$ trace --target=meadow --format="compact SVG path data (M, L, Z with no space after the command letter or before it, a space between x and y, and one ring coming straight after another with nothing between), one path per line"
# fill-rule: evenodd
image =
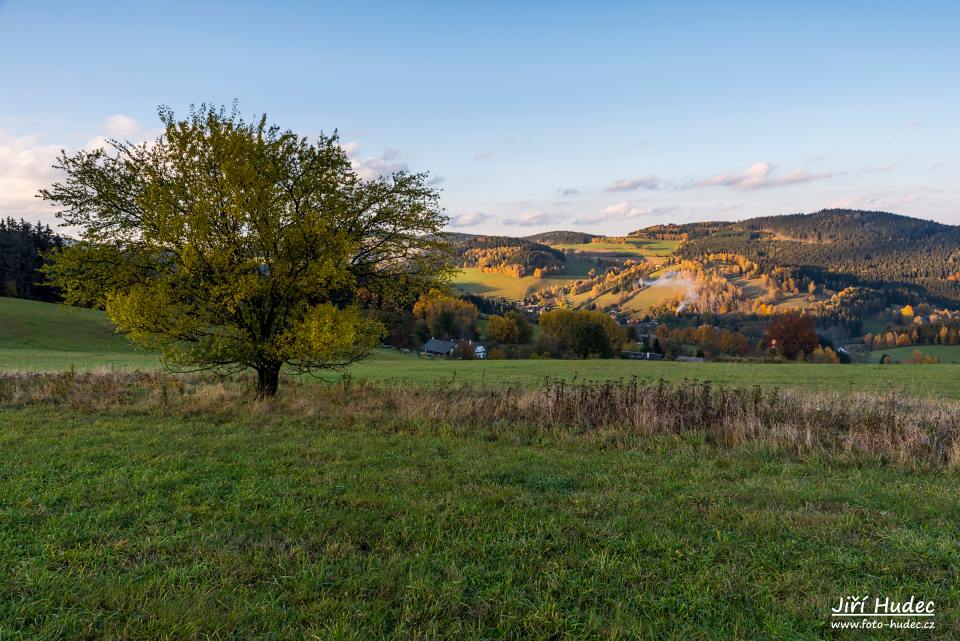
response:
M56 377L0 377L0 568L0 638L175 639L820 639L829 636L829 610L841 594L868 594L935 599L937 631L924 637L950 639L957 627L960 502L955 468L901 465L825 451L793 452L754 442L731 447L712 442L701 429L622 440L600 429L417 417L457 401L457 389L440 401L408 405L404 389L288 384L273 403L251 402L249 383L70 373ZM857 633L864 639L916 638L918 631Z
M492 386L517 384L535 386L554 379L576 382L635 379L643 381L664 380L670 382L697 380L728 386L752 386L871 392L894 390L914 395L960 398L960 365L833 365L715 362L703 363L661 362L622 360L546 360L454 361L430 359L379 348L368 359L353 366L348 373L348 377L367 381L434 386L452 381ZM156 355L136 350L124 337L114 335L111 323L99 311L66 308L39 302L0 298L0 371L59 371L68 369L89 370L100 368L155 369L161 366ZM323 380L338 380L340 375L326 374Z
M485 272L476 267L461 268L452 281L452 285L460 291L479 294L489 297L500 297L512 300L522 300L531 293L554 286L564 286L586 276L593 265L581 257L572 256L566 258L564 274L552 274L539 279L532 275L519 278L494 272Z
M884 355L888 355L896 363L907 363L911 361L915 351L919 351L923 356L932 356L938 358L941 364L960 364L960 345L918 345L912 346L877 350L873 350L870 354L871 361L878 364Z

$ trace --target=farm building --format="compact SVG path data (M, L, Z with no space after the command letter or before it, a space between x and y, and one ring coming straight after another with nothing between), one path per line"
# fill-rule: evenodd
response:
M428 356L433 357L440 356L447 357L451 356L456 346L456 342L432 338L423 345L423 353Z
M482 360L486 358L487 352L486 348L482 345L478 344L474 351L475 358Z

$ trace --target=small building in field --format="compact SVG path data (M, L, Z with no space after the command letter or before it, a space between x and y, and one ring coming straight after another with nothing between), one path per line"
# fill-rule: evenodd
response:
M456 342L432 338L424 344L422 350L425 355L431 357L451 357L456 346Z
M482 360L486 359L487 353L486 348L482 345L478 344L474 351L474 355L476 359Z

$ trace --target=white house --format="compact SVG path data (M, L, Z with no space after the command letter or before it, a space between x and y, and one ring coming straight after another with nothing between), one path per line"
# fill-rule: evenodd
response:
M482 345L478 344L474 350L474 354L476 359L481 359L481 360L486 358L487 352L486 348Z

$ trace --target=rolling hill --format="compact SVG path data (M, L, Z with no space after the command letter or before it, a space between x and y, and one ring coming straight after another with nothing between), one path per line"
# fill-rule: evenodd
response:
M686 309L699 312L767 314L803 309L819 315L832 315L848 321L872 318L893 306L925 304L938 309L960 309L960 227L884 212L832 209L813 213L762 217L733 222L721 221L658 225L637 230L624 237L607 237L583 232L555 231L500 242L546 246L563 253L566 265L547 274L533 275L533 270L524 270L522 282L512 283L507 269L495 276L474 272L462 274L457 282L464 290L549 306L561 304L615 310L634 315ZM579 269L569 269L571 257L581 261Z
M116 334L112 325L102 311L62 306L57 304L4 297L0 297L0 369L45 370L57 370L72 366L82 370L104 366L157 367L157 355L138 351L122 336Z

